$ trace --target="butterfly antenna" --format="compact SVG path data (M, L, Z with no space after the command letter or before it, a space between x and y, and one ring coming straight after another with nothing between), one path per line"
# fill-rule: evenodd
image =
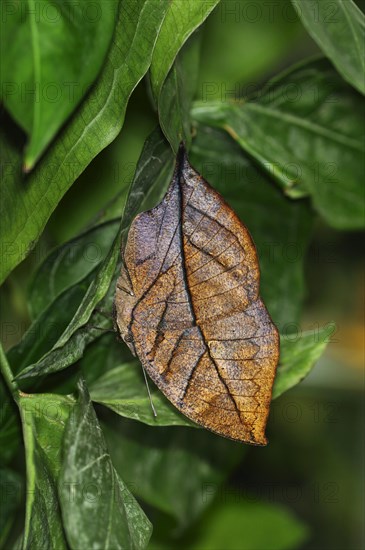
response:
M145 369L143 365L142 364L142 368L146 385L150 403L154 417L157 417L157 413L156 411L153 403L151 394L147 377Z

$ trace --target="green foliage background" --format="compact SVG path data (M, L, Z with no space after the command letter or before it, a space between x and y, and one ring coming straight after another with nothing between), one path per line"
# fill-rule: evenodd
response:
M261 2L222 0L103 0L77 3L6 0L2 5L1 224L1 358L0 477L1 487L0 548L44 549L134 548L207 550L325 548L359 548L363 501L359 482L361 459L361 350L361 232L364 228L364 167L365 17L353 0L284 0ZM268 428L270 442L267 448L250 448L199 429L174 409L151 383L157 419L152 416L140 366L116 336L99 329L110 329L115 281L120 265L120 249L134 215L155 205L162 198L172 174L175 153L181 140L186 141L191 162L229 202L250 230L260 255L262 296L281 334L281 353Z

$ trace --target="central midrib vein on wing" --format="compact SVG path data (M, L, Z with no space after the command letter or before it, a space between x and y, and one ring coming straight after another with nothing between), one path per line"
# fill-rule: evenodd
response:
M204 331L197 318L192 298L186 266L186 260L184 244L184 234L183 229L184 217L183 196L184 192L183 189L185 177L184 170L184 158L181 158L178 167L176 176L179 189L180 226L179 227L181 243L181 262L182 270L189 307L195 325L196 325L206 350L206 352L214 367L220 380L233 404L236 412L241 423L243 423L241 416L240 410L235 399L232 395L226 382L220 371L219 367L211 353ZM195 368L199 365L200 361L199 360Z

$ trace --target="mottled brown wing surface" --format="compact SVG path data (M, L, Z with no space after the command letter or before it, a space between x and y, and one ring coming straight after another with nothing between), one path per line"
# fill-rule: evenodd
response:
M139 358L148 374L168 399L186 416L205 427L226 437L258 445L266 444L265 430L271 398L273 382L279 355L279 336L259 295L259 269L256 250L248 231L225 201L189 164L185 151L180 149L174 176L167 193L161 203L153 209L137 216L131 226L124 254L124 264L118 281L115 300L119 332L130 348Z

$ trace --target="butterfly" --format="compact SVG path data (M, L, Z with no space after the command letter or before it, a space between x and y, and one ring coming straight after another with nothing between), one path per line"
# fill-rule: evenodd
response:
M131 224L123 256L123 263L117 285L115 299L116 323L119 333L155 384L179 411L198 424L225 437L257 445L266 445L265 431L271 400L272 388L279 356L279 335L259 295L260 272L256 249L248 230L220 194L211 187L190 165L185 148L182 144L178 153L174 175L164 198L156 207L137 216Z

